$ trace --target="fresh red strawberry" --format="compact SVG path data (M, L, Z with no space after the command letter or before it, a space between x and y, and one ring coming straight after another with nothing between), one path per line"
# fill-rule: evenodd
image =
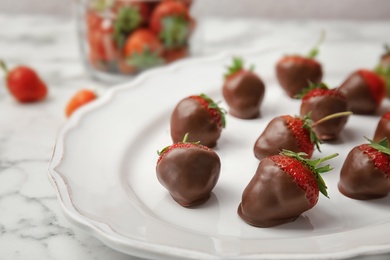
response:
M7 87L9 91L15 99L22 103L35 102L43 100L47 95L48 90L46 85L32 68L25 66L18 66L9 71L4 62L0 60L0 67L5 73L5 82Z
M225 126L225 111L218 106L214 101L204 94L190 96L180 101L175 108L172 114L170 123L171 135L173 142L179 142L187 132L190 134L190 142L200 141L201 144L210 147L214 147L219 139L222 130Z
M188 41L193 25L193 21L188 11L188 8L182 3L178 1L163 1L153 10L150 21L150 26L151 30L157 34L163 43L165 47L169 49L180 48L187 45Z
M319 148L320 141L315 134L311 126L314 122L307 117L300 118L302 117L293 117L288 115L284 115L272 119L255 143L254 150L255 157L260 160L268 156L279 154L283 149L290 150L294 152L304 152L310 159L316 146L318 150Z
M354 72L343 82L339 88L339 91L346 97L352 112L358 114L372 114L376 112L386 94L386 86L385 82L382 77L373 71L365 69L361 69Z
M66 116L69 117L70 117L72 113L80 107L96 99L97 97L96 93L94 91L87 89L83 89L79 91L69 100L69 101L66 107L65 112Z
M235 57L233 60L233 65L228 68L228 73L225 74L225 81L222 89L224 98L229 106L229 113L236 117L244 119L250 119L258 117L260 113L260 109L265 93L265 86L261 79L253 72L253 66L249 69L245 69L242 59Z
M190 8L193 2L193 0L162 0L166 2L173 1L175 1L183 3L185 6L189 8L189 6Z
M284 150L278 155L274 155L261 160L255 174L243 192L241 203L238 208L238 214L244 221L254 226L261 227L270 227L294 221L302 213L312 208L317 204L320 192L327 197L327 188L325 183L320 174L332 170L331 165L320 166L321 163L338 155L334 154L324 158L312 160L307 159L307 155L303 153L296 153Z
M125 44L124 49L124 55L126 58L126 63L130 66L140 70L146 69L155 66L165 63L161 57L162 51L162 46L160 42L156 36L153 32L147 29L138 29L130 35Z
M302 116L309 115L309 118L315 122L319 121L319 120L336 113L346 112L349 110L346 98L336 89L329 89L326 84L322 83L318 84L310 83L309 88L302 93L302 101L300 109L300 115ZM337 138L347 122L349 116L344 116L331 119L316 126L313 129L317 136L322 140L331 140Z
M340 173L340 180L338 186L340 192L346 196L354 199L365 200L385 197L390 191L390 149L386 138L378 143L368 139L370 143L357 146L352 149L345 160Z
M378 123L374 136L374 139L373 137L374 142L378 142L384 139L385 138L387 138L387 140L390 140L390 111L383 115Z
M315 58L318 54L318 47L323 40L324 36L323 33L319 42L310 52L307 56L296 55L292 55L286 56L279 60L276 65L276 75L280 85L284 89L288 96L293 97L309 86L309 81L316 83L320 83L322 79L323 74L322 70L322 66Z
M198 143L187 143L188 134L186 134L183 141L174 144L165 148L160 152L156 167L157 177L159 181L170 193L173 199L183 207L187 207L199 204L208 200L213 189L218 181L221 165L219 156L211 149Z
M149 7L147 3L130 1L115 1L113 9L116 14L114 22L114 31L113 36L116 43L119 48L122 49L128 37L134 30L138 29L142 25L146 24L149 19L150 13Z

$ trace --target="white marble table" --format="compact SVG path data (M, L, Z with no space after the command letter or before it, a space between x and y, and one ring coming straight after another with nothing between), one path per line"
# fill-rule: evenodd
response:
M76 260L137 259L115 251L89 235L78 230L69 223L62 214L55 192L48 179L46 171L58 129L65 123L64 108L67 101L74 92L82 88L97 88L104 92L110 85L90 80L83 67L79 55L74 23L71 19L47 17L11 16L1 15L0 20L0 58L8 62L10 66L17 64L27 64L36 68L49 87L49 98L42 103L22 105L14 101L4 87L4 83L0 82L0 260L25 259L71 259ZM325 22L276 22L249 20L210 20L200 24L200 34L197 39L197 55L228 49L243 48L272 44L276 42L286 41L314 43L321 29L328 31L327 44L351 44L349 51L353 51L353 43L357 41L368 41L378 45L378 56L383 42L390 42L388 31L390 22L366 22L362 23L329 21ZM354 259L389 259L389 256L381 256L359 257ZM359 64L358 60L353 65L360 66L371 66L374 64ZM201 49L199 43L204 44Z

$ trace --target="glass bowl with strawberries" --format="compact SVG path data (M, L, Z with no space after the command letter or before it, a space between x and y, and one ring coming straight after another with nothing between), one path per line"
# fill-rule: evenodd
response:
M195 28L195 21L189 12L193 0L79 0L77 12L78 30L83 58L88 72L94 77L106 81L120 81L147 69L169 63L189 55L190 38Z

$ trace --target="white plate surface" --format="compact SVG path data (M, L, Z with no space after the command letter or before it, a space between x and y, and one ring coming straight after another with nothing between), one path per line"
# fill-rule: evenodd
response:
M322 145L322 154L315 152L314 157L322 156L337 152L341 155L332 161L333 171L325 174L324 178L328 185L330 198L321 197L317 206L303 214L295 222L271 228L256 228L248 225L239 218L236 212L243 190L255 172L258 162L253 155L253 144L270 120L276 116L287 114L294 115L299 113L300 100L290 100L277 84L274 74L274 63L285 53L299 51L293 48L287 49L279 46L260 50L223 54L211 58L191 59L170 66L149 71L130 83L115 87L97 101L77 111L62 129L57 141L49 167L49 175L58 193L59 200L65 213L75 224L98 238L111 247L129 254L148 258L181 259L189 258L244 259L341 259L358 255L390 252L390 197L369 201L358 201L344 197L337 189L340 168L348 152L356 145L365 142L363 136L372 137L380 116L352 116L338 141ZM255 70L266 83L266 97L261 109L262 117L252 120L241 120L227 115L227 124L215 150L219 154L222 164L220 178L209 201L195 208L184 208L175 203L156 178L155 167L158 156L156 151L171 143L169 128L170 115L177 102L190 95L205 93L217 101L221 100L221 107L228 108L221 95L222 76L233 55L244 57L248 65L255 64ZM356 66L356 51L348 51L347 46L327 46L322 51L321 60L325 68L325 81L336 87ZM363 64L374 65L376 47L361 44L358 61Z

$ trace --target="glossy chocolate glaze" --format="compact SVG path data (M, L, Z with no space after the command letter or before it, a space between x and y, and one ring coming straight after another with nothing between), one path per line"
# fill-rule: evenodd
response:
M223 95L225 100L229 106L229 113L234 116L239 118L246 119L250 119L258 117L260 113L260 107L264 97L265 89L264 83L261 80L257 75L249 71L247 72L242 72L237 74L225 81L223 88Z
M267 126L255 143L254 147L254 151L255 157L260 160L268 156L280 154L278 153L284 149L290 150L294 152L301 152L296 140L292 132L288 127L285 121L282 117L277 117L272 119Z
M342 167L338 187L339 191L346 196L354 199L365 200L385 197L390 191L390 182L385 173L375 167L373 163L366 154L364 154L358 147L354 147L349 153Z
M315 122L329 115L336 113L348 111L348 104L345 98L337 96L315 96L302 101L300 111L300 115L304 116L311 112L310 118ZM319 124L312 129L321 140L332 140L337 138L347 122L348 118L347 116L332 119Z
M321 64L314 60L308 59L303 58L303 62L297 63L296 60L290 59L286 59L286 57L276 64L276 75L280 85L284 89L288 96L293 97L296 95L301 93L303 89L307 88L309 85L308 81L315 83L321 83L323 73Z
M361 75L356 71L349 76L339 88L339 91L346 97L351 111L356 114L373 114L377 111L378 106L371 94L369 87Z
M254 176L245 189L242 196L242 200L238 208L238 214L247 223L257 227L270 227L294 221L302 213L310 209L310 204L304 192L294 181L291 176L282 170L269 158L265 158L260 163Z
M386 139L390 140L390 120L382 117L378 123L374 136L373 140L376 142L378 142L385 138L388 138Z
M170 126L171 135L173 142L181 142L185 134L189 133L187 142L195 142L200 141L201 144L207 146L211 148L216 146L217 141L221 134L222 128L218 126L214 119L207 110L207 109L200 104L197 100L190 98L186 98L180 101L174 110L171 117Z
M176 148L167 152L159 163L157 164L156 169L157 177L160 182L170 193L173 199L183 207L188 207L202 203L208 200L212 190L215 186L219 177L221 165L219 156L212 150L207 150L196 147L189 148Z

